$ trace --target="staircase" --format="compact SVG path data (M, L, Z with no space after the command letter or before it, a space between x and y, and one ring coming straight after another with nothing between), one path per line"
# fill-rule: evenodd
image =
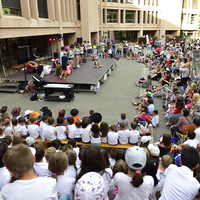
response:
M20 83L7 82L4 82L0 83L0 92L11 92L16 93L19 89Z

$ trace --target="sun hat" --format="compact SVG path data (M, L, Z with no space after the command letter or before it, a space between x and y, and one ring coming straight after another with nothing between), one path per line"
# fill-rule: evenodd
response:
M8 108L8 106L2 106L0 109L0 113L4 114L4 112L5 114Z
M31 112L30 117L33 116L35 116L37 119L40 115L40 113L36 111L32 111L34 112Z
M141 139L141 141L143 144L151 140L151 136L142 136Z
M27 137L26 140L27 145L30 147L31 145L35 143L35 141L33 137Z
M133 146L135 147L132 147L128 149L127 150L125 156L125 160L129 168L133 169L134 170L140 170L145 166L147 157L146 158L146 153L144 149L140 147L136 146ZM137 166L133 166L137 164L139 166L135 167Z
M52 117L52 112L47 108L49 107L43 107L39 110L42 112L43 112L43 116L46 116L44 115L51 117Z
M66 111L67 110L63 109L59 111L58 114L59 116L58 117L64 118Z
M146 91L146 95L150 97L152 96L152 94L149 90L147 93Z
M34 111L32 110L26 110L24 114L24 116L26 116L32 113Z
M150 121L152 124L152 119L150 115L146 115L145 118L146 119Z
M1 115L1 118L4 119L8 117L9 116L8 113L5 113Z
M149 150L151 155L154 156L159 156L160 154L160 149L156 146L152 144L149 144L148 146L148 150Z
M104 198L104 183L103 179L101 175L95 172L89 172L85 174L77 181L75 188L74 197L75 200L103 200Z
M72 109L70 112L71 115L73 116L77 116L79 113L80 112L76 109Z
M21 108L19 107L17 108L16 106L11 112L12 116L15 117L19 116L21 111Z
M102 119L102 115L99 113L94 113L92 116L92 122L96 123L100 123Z

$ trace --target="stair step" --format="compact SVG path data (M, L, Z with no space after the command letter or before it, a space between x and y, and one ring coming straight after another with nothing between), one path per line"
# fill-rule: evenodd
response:
M0 92L14 92L14 93L18 91L18 88L4 87L0 87Z
M4 83L0 83L0 86L6 86L13 87L17 87L18 88L20 84L21 83L14 83L6 82L2 82Z

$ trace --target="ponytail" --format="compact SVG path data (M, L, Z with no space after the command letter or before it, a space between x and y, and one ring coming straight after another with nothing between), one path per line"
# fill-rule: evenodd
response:
M133 186L134 187L138 188L139 186L143 184L143 176L138 169L137 171L130 169L129 169L130 170L135 172L135 173L134 177L133 177L131 182L130 182Z

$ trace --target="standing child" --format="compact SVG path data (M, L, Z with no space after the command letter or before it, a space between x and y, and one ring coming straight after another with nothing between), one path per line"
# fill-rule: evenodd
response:
M155 127L159 128L159 121L158 110L154 110L153 113L152 123L153 127Z
M17 133L18 134L22 136L23 137L28 137L29 135L27 131L27 129L25 125L25 118L24 117L20 117L18 120L19 124L19 129Z
M56 139L55 128L53 125L54 125L54 118L50 117L48 119L48 123L49 125L43 128L42 135L42 142L46 141L44 140L46 139L50 141L52 141Z
M67 126L67 135L69 139L72 138L74 138L74 131L76 127L74 123L73 125L74 121L74 118L72 117L68 117L64 123L65 126Z
M116 128L116 125L114 124L113 123L110 127L110 131L109 131L107 136L108 138L108 143L111 145L117 145L118 143L118 137L119 137L117 132L115 132Z
M68 59L67 54L68 53L64 52L64 56L62 58L62 71L60 77L61 79L63 74L64 74L64 79L66 79L67 75L67 65Z
M67 193L69 196L70 197L74 189L75 183L75 179L64 176L64 172L68 167L68 158L65 153L61 152L57 152L57 153L52 154L49 160L49 170L52 172L51 177L56 179L57 181L57 190L60 194L65 193Z
M35 124L37 122L37 118L35 116L31 116L30 119L29 118L31 124L29 125L28 126L28 132L32 138L33 137L35 139L39 137L39 126Z
M79 120L77 120L75 124L76 126L76 128L74 130L74 139L78 142L82 142L81 133L81 121Z
M35 174L33 167L34 161L34 157L29 147L23 144L20 144L13 147L8 151L7 150L4 156L4 163L6 167L10 172L12 176L10 183L6 185L2 188L2 193L3 199L11 200L12 199L18 200L21 199L27 199L27 196L30 200L41 199L49 199L56 200L58 199L57 194L56 181L51 178L43 177L37 177Z
M125 122L121 122L120 125L120 127L118 131L119 139L120 144L127 144L128 142L128 137L129 131L127 127L126 126Z
M4 121L5 133L6 137L7 135L12 137L13 139L14 135L13 136L12 131L11 124L9 119L5 119Z
M55 132L58 140L66 140L67 130L66 126L63 126L63 120L64 122L63 118L59 117L57 118L57 122L58 126L55 128Z
M138 145L138 140L140 137L139 131L137 129L137 123L136 122L132 122L131 125L132 130L130 131L129 132L128 136L129 140L129 144L134 145Z

